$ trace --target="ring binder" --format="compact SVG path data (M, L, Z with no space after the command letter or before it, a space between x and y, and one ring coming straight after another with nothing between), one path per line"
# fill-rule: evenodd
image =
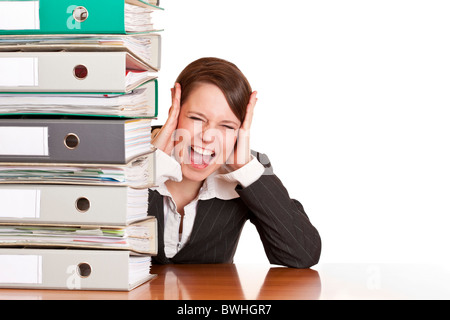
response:
M136 32L146 32L154 30L151 21L151 12L164 10L152 3L136 0L83 0L83 6L73 4L72 0L39 0L29 1L12 0L8 1L0 1L0 19L0 34L72 34L76 33L87 34L124 34ZM141 20L150 21L143 25L134 23Z
M160 10L159 0L84 0L76 4L68 0L0 0L0 139L0 274L0 288L80 290L108 290L129 291L156 276L150 274L151 256L156 255L158 247L157 220L148 213L148 188L154 184L154 149L151 144L151 121L158 113L158 83L156 75L160 68L161 40L151 21L152 12Z
M127 251L95 250L63 249L41 249L19 248L0 248L0 288L31 289L87 290L129 291L154 278L156 276L149 273L151 266L151 257L143 255L137 255Z
M151 139L151 119L125 119L47 118L0 118L0 164L5 163L60 163L73 164L77 163L92 164L125 164L142 155L152 152Z
M37 184L0 184L0 198L2 205L0 209L0 225L5 224L16 225L29 224L52 225L59 224L63 225L122 226L147 218L148 213L148 189L135 189L127 187L103 186L61 185Z

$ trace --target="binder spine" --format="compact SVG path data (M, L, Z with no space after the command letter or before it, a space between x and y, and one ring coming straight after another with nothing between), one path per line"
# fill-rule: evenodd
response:
M17 128L47 128L48 132L47 141L43 141L48 145L48 151L46 156L30 155L26 155L28 150L21 150L22 156L5 154L0 144L0 162L7 163L15 162L20 163L28 163L32 162L41 163L87 163L96 164L100 163L111 164L126 164L125 153L124 120L86 120L82 121L69 119L57 120L18 120L13 119L9 120L0 119L0 129ZM15 138L6 136L0 139L0 141Z
M129 259L130 253L126 251L59 249L11 249L1 248L0 253L0 261L4 262L0 269L8 267L10 276L0 278L0 288L45 289L74 290L108 290L129 291ZM29 268L19 268L22 261L28 262Z
M100 92L106 93L115 92L125 92L126 53L122 52L20 52L13 53L5 52L0 52L0 62L7 64L16 59L21 59L28 63L28 65L19 69L19 67L14 68L9 74L13 75L15 70L16 78L10 79L2 79L0 83L0 92L58 92L62 93L67 92L89 92L93 93Z
M125 34L124 11L124 0L81 0L75 3L69 0L60 0L56 1L50 0L39 0L39 17L39 23L40 27L37 29L16 29L10 30L4 29L0 29L0 34L96 34Z
M72 185L0 185L0 198L2 202L0 209L0 224L29 225L62 225L123 226L127 224L127 187L84 186Z

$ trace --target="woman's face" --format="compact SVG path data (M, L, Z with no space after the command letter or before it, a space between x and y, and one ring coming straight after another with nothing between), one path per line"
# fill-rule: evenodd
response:
M231 110L223 93L218 87L212 84L203 83L197 85L185 101L181 108L178 122L178 126L175 137L176 142L175 155L181 164L182 171L184 178L196 181L203 181L212 173L225 163L234 149L238 131L241 125L241 123Z

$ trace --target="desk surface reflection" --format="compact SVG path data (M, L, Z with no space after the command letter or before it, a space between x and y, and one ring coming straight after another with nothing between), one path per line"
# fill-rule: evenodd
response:
M151 273L158 274L156 278L129 292L48 290L24 290L0 289L0 300L13 299L51 299L60 300L64 299L87 300L95 299L100 300L212 300L287 300L348 299L450 299L450 274L445 266L432 267L423 265L357 264L329 264L319 265L311 269L297 269L255 264L221 264L219 265L153 265Z

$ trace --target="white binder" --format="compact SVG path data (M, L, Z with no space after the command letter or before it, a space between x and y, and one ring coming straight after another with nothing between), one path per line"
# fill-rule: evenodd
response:
M150 274L151 262L151 257L143 255L134 255L130 252L126 251L94 250L35 249L21 248L1 248L0 253L0 288L41 289L80 290L102 290L129 291L152 279L155 275Z
M134 189L127 187L101 186L55 185L13 184L0 185L0 224L38 224L84 225L125 226L135 221L145 219L148 214L148 189Z
M0 92L76 92L117 93L126 93L156 77L148 68L146 64L125 52L0 52Z

